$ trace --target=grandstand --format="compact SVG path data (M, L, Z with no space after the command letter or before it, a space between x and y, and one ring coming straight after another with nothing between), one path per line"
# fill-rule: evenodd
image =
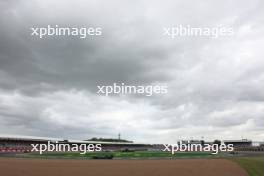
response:
M252 141L247 139L244 139L240 140L226 140L223 142L227 145L230 144L234 144L232 145L236 148L238 148L251 147L252 145Z
M263 152L264 150L264 146L262 142L254 142L250 140L246 139L241 139L243 140L227 140L223 142L227 145L229 144L233 144L235 151L244 151L259 152Z
M60 138L34 137L36 136L12 136L8 135L10 136L0 136L0 153L20 153L31 152L32 147L31 144L47 144L48 142L49 141L53 143L58 142L56 143L73 144L101 144L102 146L102 150L105 151L139 151L154 150L158 150L162 146L157 144L156 145L150 144L144 144L128 142L117 142L95 141L90 141L84 140L86 141L78 140L67 140Z
M47 144L49 140L52 143L75 144L101 144L102 151L110 151L108 152L115 151L160 151L164 149L164 146L161 144L150 144L138 143L134 143L130 141L126 142L101 141L95 140L96 141L88 140L67 140L60 138L34 137L36 136L22 136L0 135L0 154L11 153L24 153L31 152L32 148L31 144ZM228 141L222 141L226 144L233 144L236 151L264 151L264 146L262 142L257 146L252 145L252 140L230 140ZM191 141L191 143L201 143L201 141Z
M63 139L49 138L42 137L26 136L21 136L7 135L5 136L0 136L0 153L19 153L30 152L32 148L31 145L32 144L41 144L46 143L49 141L53 142L57 141L61 141Z

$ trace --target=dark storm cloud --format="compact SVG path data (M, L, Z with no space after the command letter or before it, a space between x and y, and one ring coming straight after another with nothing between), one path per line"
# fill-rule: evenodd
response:
M10 82L1 82L2 88L13 89L18 89L25 93L32 94L36 91L46 91L60 89L68 89L72 88L83 89L94 91L97 84L110 84L114 82L143 83L150 83L154 81L163 81L168 79L165 74L161 73L155 74L150 63L166 56L165 49L158 49L159 46L138 43L135 39L121 39L132 32L126 29L119 29L119 21L113 21L117 27L111 28L104 24L99 27L103 27L103 36L95 37L90 37L93 39L77 39L68 37L40 39L30 36L30 27L35 26L44 27L48 24L56 24L60 23L60 26L69 27L76 26L98 26L93 18L95 14L83 21L77 18L71 19L71 14L63 14L63 21L56 20L62 18L62 14L59 13L59 17L54 17L48 18L53 11L51 8L43 13L37 11L41 4L39 4L33 1L32 7L21 3L11 5L1 12L1 26L5 26L0 30L1 44L1 62L0 67L2 72L11 79ZM30 17L26 10L28 8L35 14ZM49 16L45 20L45 15ZM128 28L132 24L127 24ZM8 19L5 18L9 15Z

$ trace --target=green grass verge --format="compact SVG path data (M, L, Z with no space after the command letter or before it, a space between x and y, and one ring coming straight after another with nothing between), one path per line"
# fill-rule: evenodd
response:
M236 162L248 172L249 176L264 176L264 157L240 157L242 158L238 158L232 159Z
M115 159L130 159L159 158L201 158L216 157L216 155L212 155L211 153L203 152L191 152L177 153L173 155L172 154L168 152L156 151L136 151L134 152L90 152L83 155L78 153L58 153L60 152L54 153L45 153L41 155L37 153L31 153L23 155L26 156L41 158L81 158L86 159L103 158L108 156L112 156Z

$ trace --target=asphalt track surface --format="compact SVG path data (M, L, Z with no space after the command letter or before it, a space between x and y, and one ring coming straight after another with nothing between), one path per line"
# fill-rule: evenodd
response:
M165 160L72 160L38 159L29 159L7 158L0 158L0 175L7 176L168 176L172 175L185 176L247 176L247 173L235 163L229 160L221 159L187 159Z

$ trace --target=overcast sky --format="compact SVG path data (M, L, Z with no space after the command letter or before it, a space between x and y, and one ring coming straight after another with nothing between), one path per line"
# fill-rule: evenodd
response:
M172 143L180 139L201 139L203 135L207 140L220 139L236 139L247 138L260 141L264 140L264 60L263 56L264 30L264 3L260 0L205 0L200 2L187 0L133 1L116 0L112 1L92 0L0 0L0 134L26 135L69 138L74 139L87 139L93 137L109 137L116 138L119 131L122 138L139 142ZM168 93L164 95L155 95L151 97L126 95L118 96L101 96L97 94L97 85L110 85L114 82L139 85L147 85L153 83L164 83L168 85ZM214 39L207 37L179 37L172 39L163 35L163 28L179 25L179 24L200 27L223 25L234 28L234 36L221 37ZM102 36L95 36L82 39L71 37L52 37L40 39L31 35L30 27L44 27L49 24L70 27L101 27L103 32Z

